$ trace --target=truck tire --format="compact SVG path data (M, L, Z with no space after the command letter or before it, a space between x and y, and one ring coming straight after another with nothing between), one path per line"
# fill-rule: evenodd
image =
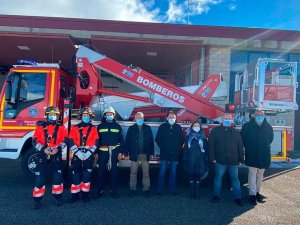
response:
M23 174L30 175L35 175L33 170L31 168L30 170L29 164L31 163L29 163L31 158L35 156L35 155L40 153L36 152L35 148L31 147L33 148L28 149L24 154L22 158L21 164L22 170L25 173Z

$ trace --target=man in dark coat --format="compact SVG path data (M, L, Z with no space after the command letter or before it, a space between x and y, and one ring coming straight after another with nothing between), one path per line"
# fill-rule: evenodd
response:
M161 124L158 130L155 141L158 145L160 149L160 170L159 174L158 181L157 195L161 195L163 188L166 170L168 162L170 163L169 191L175 196L177 195L176 188L176 171L177 163L179 155L184 143L184 139L183 132L181 126L176 123L176 117L175 112L171 111L168 113L167 120L169 122Z
M229 113L225 113L222 117L222 124L214 128L211 132L209 136L209 156L210 160L214 163L215 170L214 183L214 196L212 201L215 203L220 200L220 193L222 185L222 180L224 173L228 170L231 179L231 183L236 204L242 205L241 198L241 193L240 182L238 176L238 166L244 162L244 153L242 141L240 134L234 127L233 119Z
M143 177L142 181L143 185L143 190L146 197L149 197L150 180L149 171L149 162L150 157L154 155L154 143L152 131L150 126L144 124L144 114L141 112L137 112L135 115L135 124L129 127L126 135L125 142L125 156L129 155L131 162L130 187L130 191L129 196L132 197L136 195L137 173L140 164L143 172Z
M245 149L245 163L249 168L248 178L249 190L249 201L256 206L257 202L264 202L266 198L259 193L261 186L265 169L269 168L271 160L271 153L270 146L273 140L274 136L273 129L270 124L266 121L265 116L263 111L257 109L254 114L254 117L247 123L242 127L241 134L243 142Z

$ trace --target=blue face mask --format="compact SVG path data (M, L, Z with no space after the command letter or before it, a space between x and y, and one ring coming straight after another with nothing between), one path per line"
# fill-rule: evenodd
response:
M82 120L84 123L89 123L90 122L90 118L88 117L83 117Z
M264 116L257 116L256 115L255 120L258 124L262 124L264 120Z
M57 116L55 115L49 115L48 118L50 121L56 121L57 120Z
M144 119L136 119L137 126L138 125L140 126L143 125L144 121Z
M222 126L229 127L230 127L232 123L232 120L225 119L222 124L224 125Z
M168 122L171 126L172 125L175 123L175 119L171 118L169 120L168 118Z
M112 121L114 118L114 116L106 116L106 118L108 121Z

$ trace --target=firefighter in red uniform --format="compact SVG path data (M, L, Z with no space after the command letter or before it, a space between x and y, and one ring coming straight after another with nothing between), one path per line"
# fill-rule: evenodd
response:
M89 196L90 188L90 178L93 166L93 153L95 152L98 139L98 133L96 127L92 126L91 119L95 117L91 109L86 107L79 112L78 118L82 120L82 122L75 126L72 126L69 136L69 143L70 149L73 154L72 165L72 179L71 192L72 196L70 200L70 204L76 202L79 198L80 191L82 193L82 197L84 202L89 202L90 200Z
M62 149L66 148L67 136L67 132L64 126L58 123L57 120L60 113L57 107L52 106L46 108L45 114L46 118L46 121L38 121L37 126L32 138L32 144L35 148L40 154L36 154L36 169L35 167L36 181L35 186L33 192L34 204L33 208L38 210L41 206L41 200L44 196L46 179L47 167L51 165L52 181L52 193L56 200L56 205L59 206L63 205L62 197L63 189L63 184L62 171L63 167L62 160Z
M97 194L97 198L102 197L104 190L105 173L106 169L110 170L111 182L111 197L116 198L117 196L116 192L117 188L117 164L122 155L124 146L124 141L122 133L122 129L120 125L116 121L114 118L115 114L115 110L110 106L105 109L101 125L100 123L97 128L99 136L99 142L98 144L99 150L97 150L99 168L98 177Z

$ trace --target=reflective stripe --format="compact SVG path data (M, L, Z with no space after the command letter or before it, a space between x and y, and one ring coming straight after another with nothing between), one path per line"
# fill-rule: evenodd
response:
M112 151L113 150L120 146L120 144L118 144L114 146L101 146L99 149L99 150L104 151L108 151L110 147Z
M52 194L62 194L63 190L63 184L59 184L61 185L52 185Z
M100 147L99 149L102 151L108 151L108 147Z
M67 145L66 145L63 141L60 145L63 150Z
M117 133L121 130L118 129L110 129L111 132Z
M43 146L44 145L42 145L39 143L37 143L36 146L35 146L38 151L42 151L41 150Z
M91 147L90 150L93 154L97 148L95 145Z
M77 151L78 149L79 148L75 145L73 145L70 149L73 153Z
M43 187L39 189L40 188L35 187L33 191L33 197L42 197L44 195L45 191L45 186L43 186Z
M86 183L81 183L81 191L85 192L89 192L90 190L90 182Z
M99 131L100 133L103 132L108 132L108 129L100 129Z
M72 184L70 190L71 188L71 193L79 193L81 188L80 189L80 185L76 185Z

